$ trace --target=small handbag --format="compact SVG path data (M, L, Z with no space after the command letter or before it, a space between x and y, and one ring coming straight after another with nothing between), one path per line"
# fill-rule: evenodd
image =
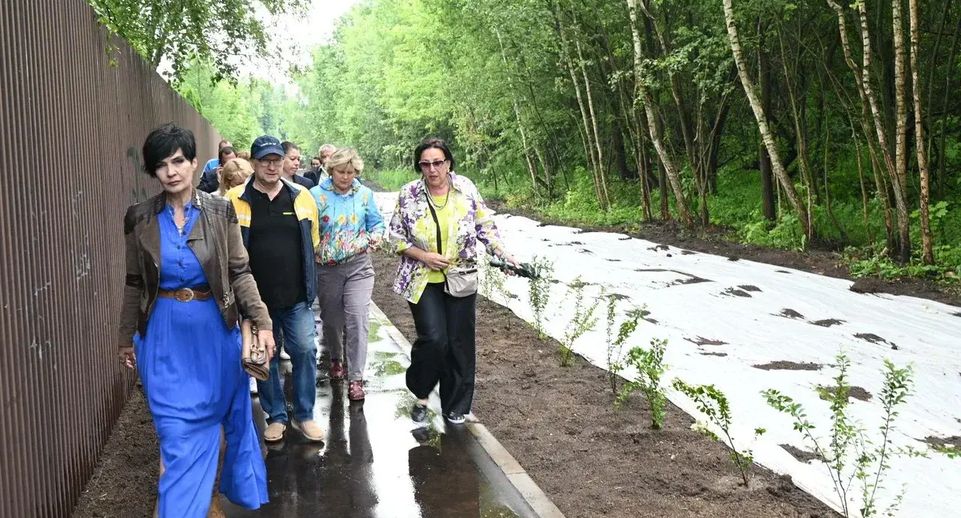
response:
M269 377L269 359L266 348L260 341L258 337L258 328L249 320L244 320L241 325L242 349L242 365L245 371L254 378L261 381L266 381Z
M467 297L476 293L478 288L478 269L472 265L449 267L445 274L444 292L452 296L460 298ZM443 247L439 221L431 201L428 194L428 205L435 223L436 229L436 237L438 245L438 253L443 254Z

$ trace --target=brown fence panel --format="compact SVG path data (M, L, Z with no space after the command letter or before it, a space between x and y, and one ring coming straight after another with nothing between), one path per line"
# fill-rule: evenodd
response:
M1 0L0 5L0 517L68 517L92 471L132 386L133 376L120 366L116 356L118 313L124 280L122 218L127 206L157 191L156 182L143 174L140 147L150 129L170 120L195 131L201 155L214 148L219 137L214 129L123 42L109 38L84 0Z

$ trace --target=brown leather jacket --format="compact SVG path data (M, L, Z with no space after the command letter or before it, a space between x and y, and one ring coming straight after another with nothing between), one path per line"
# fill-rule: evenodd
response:
M242 241L240 229L234 208L230 201L195 189L192 203L202 211L188 238L188 245L198 258L226 325L231 328L238 323L238 305L241 314L250 319L261 329L272 329L272 323L265 305L262 301L248 264L248 254ZM134 333L139 331L143 338L146 333L146 325L156 299L159 285L160 233L157 216L166 206L165 192L129 208L124 218L124 228L126 248L126 277L120 323L119 347L132 346Z

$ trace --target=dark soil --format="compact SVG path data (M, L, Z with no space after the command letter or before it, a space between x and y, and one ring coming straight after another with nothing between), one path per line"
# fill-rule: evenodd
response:
M924 442L931 446L936 448L957 447L961 446L961 436L941 437L933 436L929 436L924 439Z
M813 452L803 450L788 444L781 444L780 446L786 451L792 455L797 460L805 463L814 460L820 460L820 456Z
M134 389L106 445L99 464L81 496L72 516L76 518L125 517L148 517L152 515L157 495L157 484L159 469L159 446L152 420L141 391Z
M887 340L875 334L871 333L856 333L855 337L873 344L879 344L889 346L893 350L898 350L898 346L894 343Z
M850 386L848 390L848 399L855 399L867 402L872 398L872 394L861 386ZM838 388L837 386L831 387L819 386L818 389L821 399L828 400L837 392Z
M753 367L764 370L803 370L812 371L822 369L822 364L807 362L801 363L781 360L767 363L768 364L762 364L754 365Z
M570 368L559 366L557 341L539 341L533 328L504 308L479 297L477 312L477 392L473 409L478 417L514 456L567 517L628 517L699 516L710 517L837 516L828 507L794 486L789 477L781 477L755 466L751 486L744 488L724 446L691 430L692 418L674 406L669 406L664 430L651 431L649 407L640 395L632 396L622 408L615 410L606 372L578 357ZM390 289L397 258L375 255L377 274L374 301L411 342L416 334L408 305Z

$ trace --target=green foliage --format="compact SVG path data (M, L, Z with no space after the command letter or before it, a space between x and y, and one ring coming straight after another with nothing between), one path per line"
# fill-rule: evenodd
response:
M725 394L712 385L690 385L679 379L675 379L671 386L695 402L699 412L723 432L725 442L731 450L730 457L739 471L745 486L749 484L749 471L753 464L752 450L738 450L730 434L731 420L730 406ZM720 438L705 425L696 423L694 429L716 440ZM764 428L758 428L754 430L756 436L765 433Z
M529 300L533 312L535 328L539 339L542 340L546 338L544 326L544 315L549 301L550 293L550 287L553 282L553 263L545 258L535 256L530 263L537 275L532 278L528 278L529 294Z
M176 85L177 91L227 139L231 141L238 150L248 149L251 142L258 136L268 132L257 115L272 108L262 103L262 93L273 88L265 83L253 80L249 80L233 84L216 80L217 73L212 65L196 61L183 71L181 79Z
M961 278L961 246L953 246L943 245L934 247L935 254L938 259L937 265L927 265L923 263L920 250L915 251L910 262L903 264L895 263L883 242L863 247L849 247L844 250L843 260L854 277L878 277L884 279L896 279L914 277L934 279L946 284L957 284Z
M617 404L623 404L633 391L640 390L648 402L651 412L651 427L658 430L663 428L666 412L667 398L661 380L668 367L663 362L667 341L663 339L653 339L650 343L650 349L635 347L628 352L627 363L638 371L638 380L625 384L617 398Z
M96 13L100 22L113 33L125 39L151 66L156 67L165 61L171 63L171 79L179 80L191 61L198 59L215 64L214 76L218 80L231 77L235 73L239 56L250 59L256 56L266 56L265 63L272 63L278 59L270 47L271 34L259 15L258 7L263 6L268 12L276 14L301 12L306 4L303 0L219 0L215 2L200 0L185 0L174 2L151 0L87 0Z
M851 386L847 376L851 361L842 352L836 356L837 372L833 379L834 388L821 392L821 396L828 401L831 414L827 445L822 445L822 439L816 435L816 427L808 418L805 408L792 398L773 389L763 390L762 395L771 407L790 416L795 430L801 433L807 443L811 445L816 456L828 469L845 516L853 516L848 500L854 480L861 481L861 517L875 516L879 512L876 493L890 467L890 459L894 456L919 456L924 454L908 448L896 449L892 442L895 420L910 394L913 382L911 368L898 368L888 360L884 361L884 379L880 394L883 416L878 428L882 441L875 445L865 436L864 428L849 416L849 395ZM893 499L885 511L886 515L893 516L903 496L903 491Z
M744 242L795 250L812 246L871 248L887 238L880 190L890 190L890 181L875 182L873 168L884 165L870 159L859 122L858 95L842 53L810 53L838 34L837 18L825 2L738 1L737 15L742 34L746 55L768 58L772 95L769 116L788 172L811 213L815 242L809 243L781 188L775 188L775 222L762 217L757 124L736 79L724 20L718 4L667 0L647 3L640 55L635 56L627 9L623 2L546 2L535 0L372 0L357 3L339 22L333 39L313 50L311 65L295 74L296 87L283 91L253 85L252 102L202 92L198 85L183 94L207 113L221 111L216 126L236 141L262 130L298 142L309 156L322 142L357 147L372 171L409 170L411 149L426 135L448 139L461 172L472 178L486 197L572 224L636 228L644 219L638 168L647 171L655 220L661 218L660 201L668 203L667 218L677 217L673 192L661 192L656 178L663 168L653 147L636 87L643 86L653 104L667 152L678 167L685 198L700 201L699 192L705 193L709 223L731 229L731 236ZM920 40L922 60L928 67L927 114L932 184L931 211L939 271L905 265L902 272L877 264L854 265L863 274L929 275L949 281L961 272L961 212L953 201L961 190L961 115L945 87L957 73L946 45L936 45L932 30ZM137 0L91 0L95 5L127 7L117 16L137 19L138 27L168 27L149 23L154 3ZM878 41L878 66L890 71L890 24L880 15L867 20ZM229 0L208 9L242 28L248 18L226 17L250 0ZM918 208L918 180L913 157L909 165L908 210ZM921 27L935 27L942 9L922 9ZM892 92L890 74L873 74L877 92ZM214 78L223 74L223 61L200 54ZM189 0L185 23L191 36L208 34L195 26ZM398 187L407 175L388 173L380 184ZM267 7L299 6L302 0L271 0ZM893 102L883 102L883 120L893 120ZM912 219L912 244L919 244L917 215ZM961 16L960 8L951 3L946 20ZM602 157L588 139L595 127ZM611 203L597 202L603 182ZM168 33L142 30L145 39Z
M622 356L623 346L627 339L635 330L640 320L645 315L645 310L636 308L630 310L625 314L625 319L618 327L615 335L616 308L618 298L615 294L607 295L606 315L606 331L608 378L613 396L617 396L619 374L624 368Z
M597 306L591 303L585 307L584 292L586 285L578 276L569 286L568 295L574 301L574 312L566 327L560 350L561 365L566 367L571 365L574 359L573 346L577 339L587 332L593 329L597 321L594 316Z
M364 177L372 181L382 188L392 191L398 190L407 183L417 178L416 173L409 169L377 169L369 172L365 170Z

